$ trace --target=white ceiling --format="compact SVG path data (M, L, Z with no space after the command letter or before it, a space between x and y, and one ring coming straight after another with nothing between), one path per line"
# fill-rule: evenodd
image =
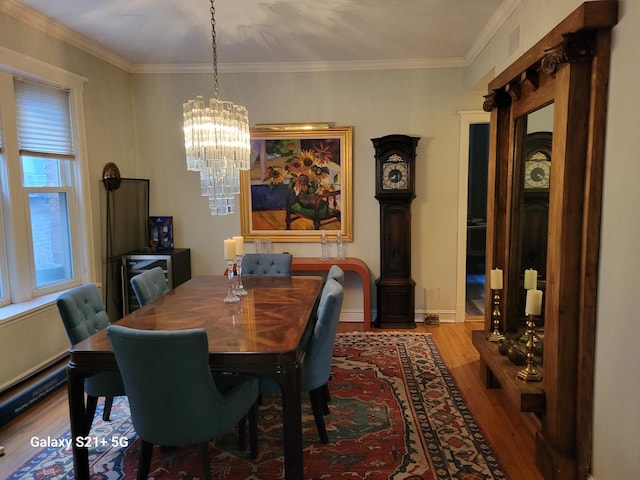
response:
M215 7L218 61L221 70L236 71L329 69L404 68L468 65L521 0L216 0ZM212 64L210 3L206 0L0 0L0 11L13 15L133 71L151 69L177 70Z

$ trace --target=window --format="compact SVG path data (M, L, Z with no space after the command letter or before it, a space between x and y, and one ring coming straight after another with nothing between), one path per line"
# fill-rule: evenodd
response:
M90 203L83 201L83 175L87 167L82 165L78 139L78 126L82 125L80 111L81 91L77 77L71 79L69 86L65 85L58 69L52 70L54 79L44 80L41 72L34 76L15 71L2 71L2 62L0 57L0 214L3 223L0 232L0 306L25 302L75 286L87 280L91 239L88 234L89 216L81 207Z

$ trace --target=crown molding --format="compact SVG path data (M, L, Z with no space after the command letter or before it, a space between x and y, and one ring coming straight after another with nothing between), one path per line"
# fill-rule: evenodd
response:
M12 0L0 0L0 12L9 15L34 28L57 39L67 43L85 52L128 72L132 72L133 68L133 64L126 59L106 49L97 43L65 27L42 15L19 4Z
M520 4L523 0L502 0L501 4L491 17L466 53L464 58L467 66L471 64L489 42L504 23Z
M311 62L300 62L228 63L218 65L219 71L223 73L267 73L272 72L277 73L348 71L379 70L400 70L446 68L461 68L468 65L463 57L448 57L437 59L405 59L361 61ZM137 64L133 66L132 73L145 74L174 73L212 73L213 69L210 64Z

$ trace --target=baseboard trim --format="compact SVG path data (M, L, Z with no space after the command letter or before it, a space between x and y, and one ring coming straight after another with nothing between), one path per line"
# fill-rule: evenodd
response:
M28 387L14 389L7 392L6 397L0 404L0 427L5 425L61 388L66 384L66 364L46 374L42 378L32 382Z

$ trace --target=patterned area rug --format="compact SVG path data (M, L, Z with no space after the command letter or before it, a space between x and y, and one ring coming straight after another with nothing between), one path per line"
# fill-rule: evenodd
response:
M305 479L356 479L499 480L507 478L486 440L472 417L429 335L410 333L354 333L337 335L331 384L331 414L325 418L330 441L327 445L320 443L308 402L305 398L303 415ZM255 462L249 459L248 453L237 450L237 432L232 432L210 444L212 477L218 479L284 479L280 404L278 396L266 396L259 410L259 457ZM90 435L94 444L90 449L92 479L134 479L137 467L139 443L130 423L126 398L115 401L111 422L103 422L98 412ZM165 451L155 446L150 479L197 479L203 477L198 446ZM72 451L62 446L44 448L9 479L73 479Z

